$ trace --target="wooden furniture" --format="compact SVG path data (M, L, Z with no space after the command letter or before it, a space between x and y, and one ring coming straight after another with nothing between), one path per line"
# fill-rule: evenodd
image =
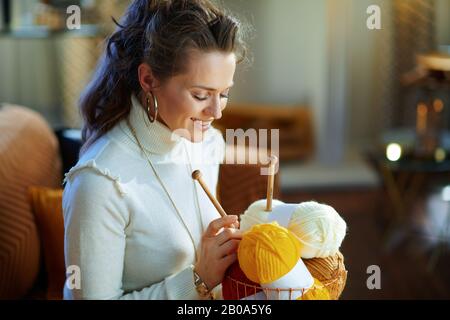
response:
M267 176L260 174L261 165L257 164L222 164L220 167L219 176L219 180L217 192L217 198L228 215L240 215L254 202L261 199L265 199L267 195ZM279 199L280 194L279 181L279 172L274 176L273 197L275 199Z
M221 119L215 122L215 127L221 130L226 138L226 129L241 129L245 130L253 128L257 130L260 129L279 129L279 157L281 163L291 160L305 160L313 154L314 142L312 113L310 107L300 106L266 105L252 104L234 104L227 107ZM268 131L268 146L270 149L270 131Z

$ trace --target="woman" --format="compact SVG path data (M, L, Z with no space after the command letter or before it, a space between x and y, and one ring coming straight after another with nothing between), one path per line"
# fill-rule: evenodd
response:
M67 281L64 290L65 299L208 299L218 292L227 267L236 260L236 252L241 236L236 215L222 218L191 177L192 170L200 169L210 190L216 190L219 163L224 158L224 141L220 133L211 126L212 121L220 118L232 86L236 64L243 59L245 51L240 38L239 23L206 0L137 0L131 4L116 31L108 40L105 52L90 83L81 97L81 112L84 118L83 137L84 142L77 165L66 174L63 202L65 225L65 252L66 266L79 266L80 286L73 286Z

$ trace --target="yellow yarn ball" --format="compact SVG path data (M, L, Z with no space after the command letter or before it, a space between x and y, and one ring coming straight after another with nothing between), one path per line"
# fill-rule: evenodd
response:
M298 239L287 229L278 225L278 223L275 222L267 224L261 224L253 226L251 230L244 233L238 249L238 258L240 266L245 275L253 282L262 284L271 283L288 273L297 263L300 258L301 245Z
M328 290L318 279L314 278L314 282L313 286L304 293L302 297L301 295L297 300L331 300L330 295Z

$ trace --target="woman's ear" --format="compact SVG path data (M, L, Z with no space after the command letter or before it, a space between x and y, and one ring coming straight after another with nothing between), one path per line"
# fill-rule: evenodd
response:
M151 67L146 63L143 63L139 65L138 70L138 76L139 82L141 87L144 92L148 92L159 86L159 82L153 74Z

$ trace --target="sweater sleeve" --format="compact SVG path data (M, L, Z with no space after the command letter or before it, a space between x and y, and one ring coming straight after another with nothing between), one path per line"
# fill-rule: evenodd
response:
M63 197L63 207L65 230L65 257L66 267L76 266L79 271L79 282L73 281L72 274L68 274L64 290L64 299L200 299L193 282L192 266L188 266L177 273L169 276L162 281L137 291L125 292L122 287L122 281L126 241L126 230L129 217L126 203L109 177L90 168L83 170L79 170L68 182L65 187Z

